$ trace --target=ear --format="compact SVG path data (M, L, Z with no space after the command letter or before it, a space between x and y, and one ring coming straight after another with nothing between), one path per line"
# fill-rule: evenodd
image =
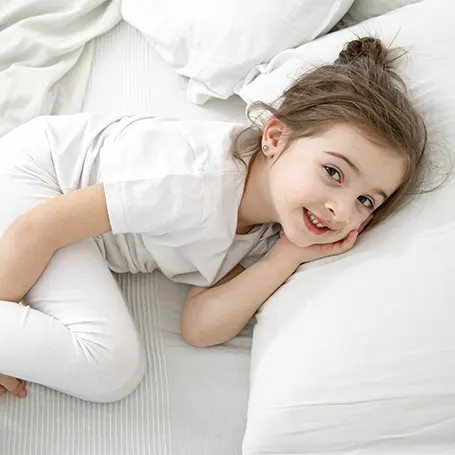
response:
M286 128L285 124L276 117L272 117L267 123L264 129L262 137L262 146L267 145L267 150L263 152L265 156L272 158L277 157L277 155L281 154L285 144L285 136Z

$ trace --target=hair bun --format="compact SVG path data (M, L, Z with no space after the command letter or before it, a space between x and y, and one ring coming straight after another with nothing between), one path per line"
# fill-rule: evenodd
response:
M368 58L378 65L386 69L387 69L389 63L389 52L381 40L373 37L365 37L348 42L340 53L335 63L342 64L350 64L360 59Z

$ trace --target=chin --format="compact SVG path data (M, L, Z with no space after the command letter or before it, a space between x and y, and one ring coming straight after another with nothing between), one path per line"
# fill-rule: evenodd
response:
M310 234L306 232L299 231L286 229L287 228L283 227L284 232L289 241L295 245L301 248L305 248L310 246L313 244L320 243L316 241L319 239L310 238Z

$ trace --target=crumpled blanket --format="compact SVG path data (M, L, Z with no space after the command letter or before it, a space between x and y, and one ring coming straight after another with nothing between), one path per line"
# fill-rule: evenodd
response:
M121 19L120 0L2 0L0 6L0 137L17 126L39 115L52 114L64 114L78 112L82 106L92 61L92 39L106 32L116 25Z

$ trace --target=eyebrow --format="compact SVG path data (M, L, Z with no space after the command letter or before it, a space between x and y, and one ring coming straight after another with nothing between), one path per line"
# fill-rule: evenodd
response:
M326 151L325 153L338 158L346 162L351 169L352 169L355 174L360 175L361 173L358 167L350 160L345 156L339 153L331 151ZM374 192L380 195L385 201L389 197L383 190L374 188L373 191Z

